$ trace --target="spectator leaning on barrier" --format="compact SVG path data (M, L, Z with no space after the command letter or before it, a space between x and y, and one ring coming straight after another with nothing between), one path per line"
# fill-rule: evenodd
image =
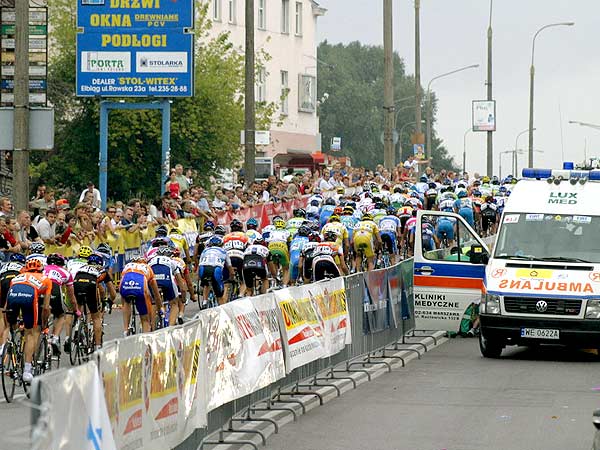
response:
M55 209L48 209L46 212L45 217L39 220L37 226L37 231L41 239L47 244L55 244L55 227L57 212Z
M87 188L82 191L79 198L79 202L82 203L86 197L86 193L87 194L91 195L91 204L93 207L98 209L101 208L102 201L100 191L96 189L94 184L92 181L88 181Z
M17 219L19 227L18 234L18 240L21 247L24 250L28 249L30 244L33 242L41 240L37 231L31 224L31 216L29 212L24 210L20 210L17 215Z

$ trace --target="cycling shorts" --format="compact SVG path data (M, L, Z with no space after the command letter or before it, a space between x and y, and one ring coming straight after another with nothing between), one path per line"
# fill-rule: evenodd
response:
M83 278L74 282L74 287L75 295L78 305L86 305L90 314L98 313L101 309L99 297L97 291L98 287L96 283Z
M303 266L303 277L307 280L311 280L313 271L312 267L313 263L313 258L305 258Z
M356 254L363 253L365 257L370 258L375 256L372 235L369 233L367 233L356 231L354 235L353 244L354 249Z
M291 253L290 258L290 271L291 279L294 279L293 280L297 279L299 274L298 272L298 268L300 256L300 251L296 250Z
M270 254L270 261L278 261L281 267L288 268L290 259L287 243L278 241L268 243L268 247Z
M148 315L152 309L152 301L148 291L146 279L142 273L129 272L124 274L120 284L119 293L124 300L129 303L134 303L139 315L141 316Z
M340 272L332 257L325 254L325 256L318 256L314 259L313 264L313 274L315 282L323 280L327 278L336 278L340 276Z
M436 232L437 237L441 240L445 238L452 240L454 239L454 226L450 221L446 220L439 220Z
M212 287L215 297L219 298L223 296L224 292L224 273L223 267L217 266L199 266L199 273L200 285L203 287L208 286Z
M19 272L10 272L6 272L0 279L0 309L4 309L6 305L7 301L7 295L9 291L12 280Z
M380 234L383 244L387 249L390 254L397 254L397 241L395 232L385 230L380 232Z
M242 273L243 280L246 286L253 287L256 279L263 280L267 280L267 271L265 263L263 258L257 255L249 255L244 258Z
M15 325L20 313L23 319L25 329L31 329L40 325L42 309L42 305L38 304L38 300L34 287L22 284L16 284L10 288L7 294L7 318L10 325Z
M239 257L230 257L232 267L233 267L235 273L237 273L240 277L242 276L242 272L244 265L244 259Z
M51 313L55 318L59 318L64 314L67 309L64 303L62 290L61 286L57 283L53 281L52 284L52 288L50 300Z
M470 208L461 208L459 211L459 215L464 218L471 227L474 227L474 214L472 209Z
M423 236L422 239L422 247L423 251L431 251L435 250L435 243L432 237L427 236Z

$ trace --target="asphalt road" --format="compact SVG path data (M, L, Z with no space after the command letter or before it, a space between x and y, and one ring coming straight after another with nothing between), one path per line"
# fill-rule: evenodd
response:
M7 404L5 400L0 385L0 450L8 450L25 449L30 448L30 434L31 432L30 421L31 408L27 405L28 401L23 393L22 389L17 389L13 403ZM123 323L122 314L120 309L114 309L111 315L105 315L105 341L111 340L122 336L123 330ZM197 303L190 302L186 309L186 317L192 317L199 311ZM71 367L68 355L63 353L61 361L60 367Z
M590 354L553 348L537 349L515 348L506 352L501 360L484 359L480 356L476 339L454 339L426 354L421 361L412 361L407 367L382 376L301 417L296 424L287 424L267 441L267 450L549 450L589 450L593 439L592 412L600 406L600 394L591 389L600 385L600 363Z

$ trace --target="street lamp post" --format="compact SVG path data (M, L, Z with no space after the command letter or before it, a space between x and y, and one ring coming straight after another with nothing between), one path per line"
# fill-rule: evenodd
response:
M427 159L431 159L432 152L431 143L432 121L431 89L430 91L432 82L438 79L452 75L456 73L475 68L479 67L478 63L457 69L437 76L432 78L429 82L427 88L427 105L426 124L427 132L426 149Z
M579 125L583 127L586 127L598 130L600 130L600 125L589 123L577 121L570 121L567 123L571 124L575 124Z
M405 124L400 128L400 131L398 135L399 148L400 152L400 159L402 159L402 148L401 144L402 140L402 136L405 128L412 125L416 125L416 121L412 121ZM423 120L420 122L424 122Z
M534 85L535 69L534 64L535 42L538 35L544 30L552 27L563 26L573 26L575 22L563 22L559 23L555 23L546 25L537 30L533 38L532 45L532 55L531 60L530 75L529 118L529 128L528 165L531 169L533 166L533 134L534 112Z
M487 64L487 101L493 101L492 82L492 22L493 0L490 1L489 24L487 34L488 53ZM487 131L487 175L492 178L493 172L493 131Z
M513 171L513 176L517 177L517 172L516 174L517 168L517 161L518 141L519 137L526 133L530 132L530 131L529 127L528 129L524 130L516 135L515 142L515 144L513 152L513 167L514 173ZM531 133L536 130L535 129L534 127L531 131Z
M472 128L470 127L465 131L463 141L463 157L462 166L463 176L466 171L466 142L467 134L472 131Z

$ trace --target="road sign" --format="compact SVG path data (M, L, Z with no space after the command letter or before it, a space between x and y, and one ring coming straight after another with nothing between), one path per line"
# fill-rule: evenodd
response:
M46 90L46 79L29 79L29 90ZM14 90L14 79L2 79L0 82L0 89L7 90Z
M270 145L270 131L266 130L255 130L255 145ZM240 134L240 144L245 146L245 131L241 129Z
M472 128L474 132L487 131L496 131L496 106L495 101L481 100L476 100L472 102Z
M97 96L142 97L146 96L169 97L188 97L193 95L194 53L194 35L184 30L193 26L193 0L81 0L78 7L77 25L85 31L77 35L77 96Z
M29 24L29 36L45 36L47 33L47 25L37 25ZM15 35L15 24L2 24L0 28L0 35Z
M341 137L333 137L331 140L331 144L330 149L333 151L340 151L341 149Z

